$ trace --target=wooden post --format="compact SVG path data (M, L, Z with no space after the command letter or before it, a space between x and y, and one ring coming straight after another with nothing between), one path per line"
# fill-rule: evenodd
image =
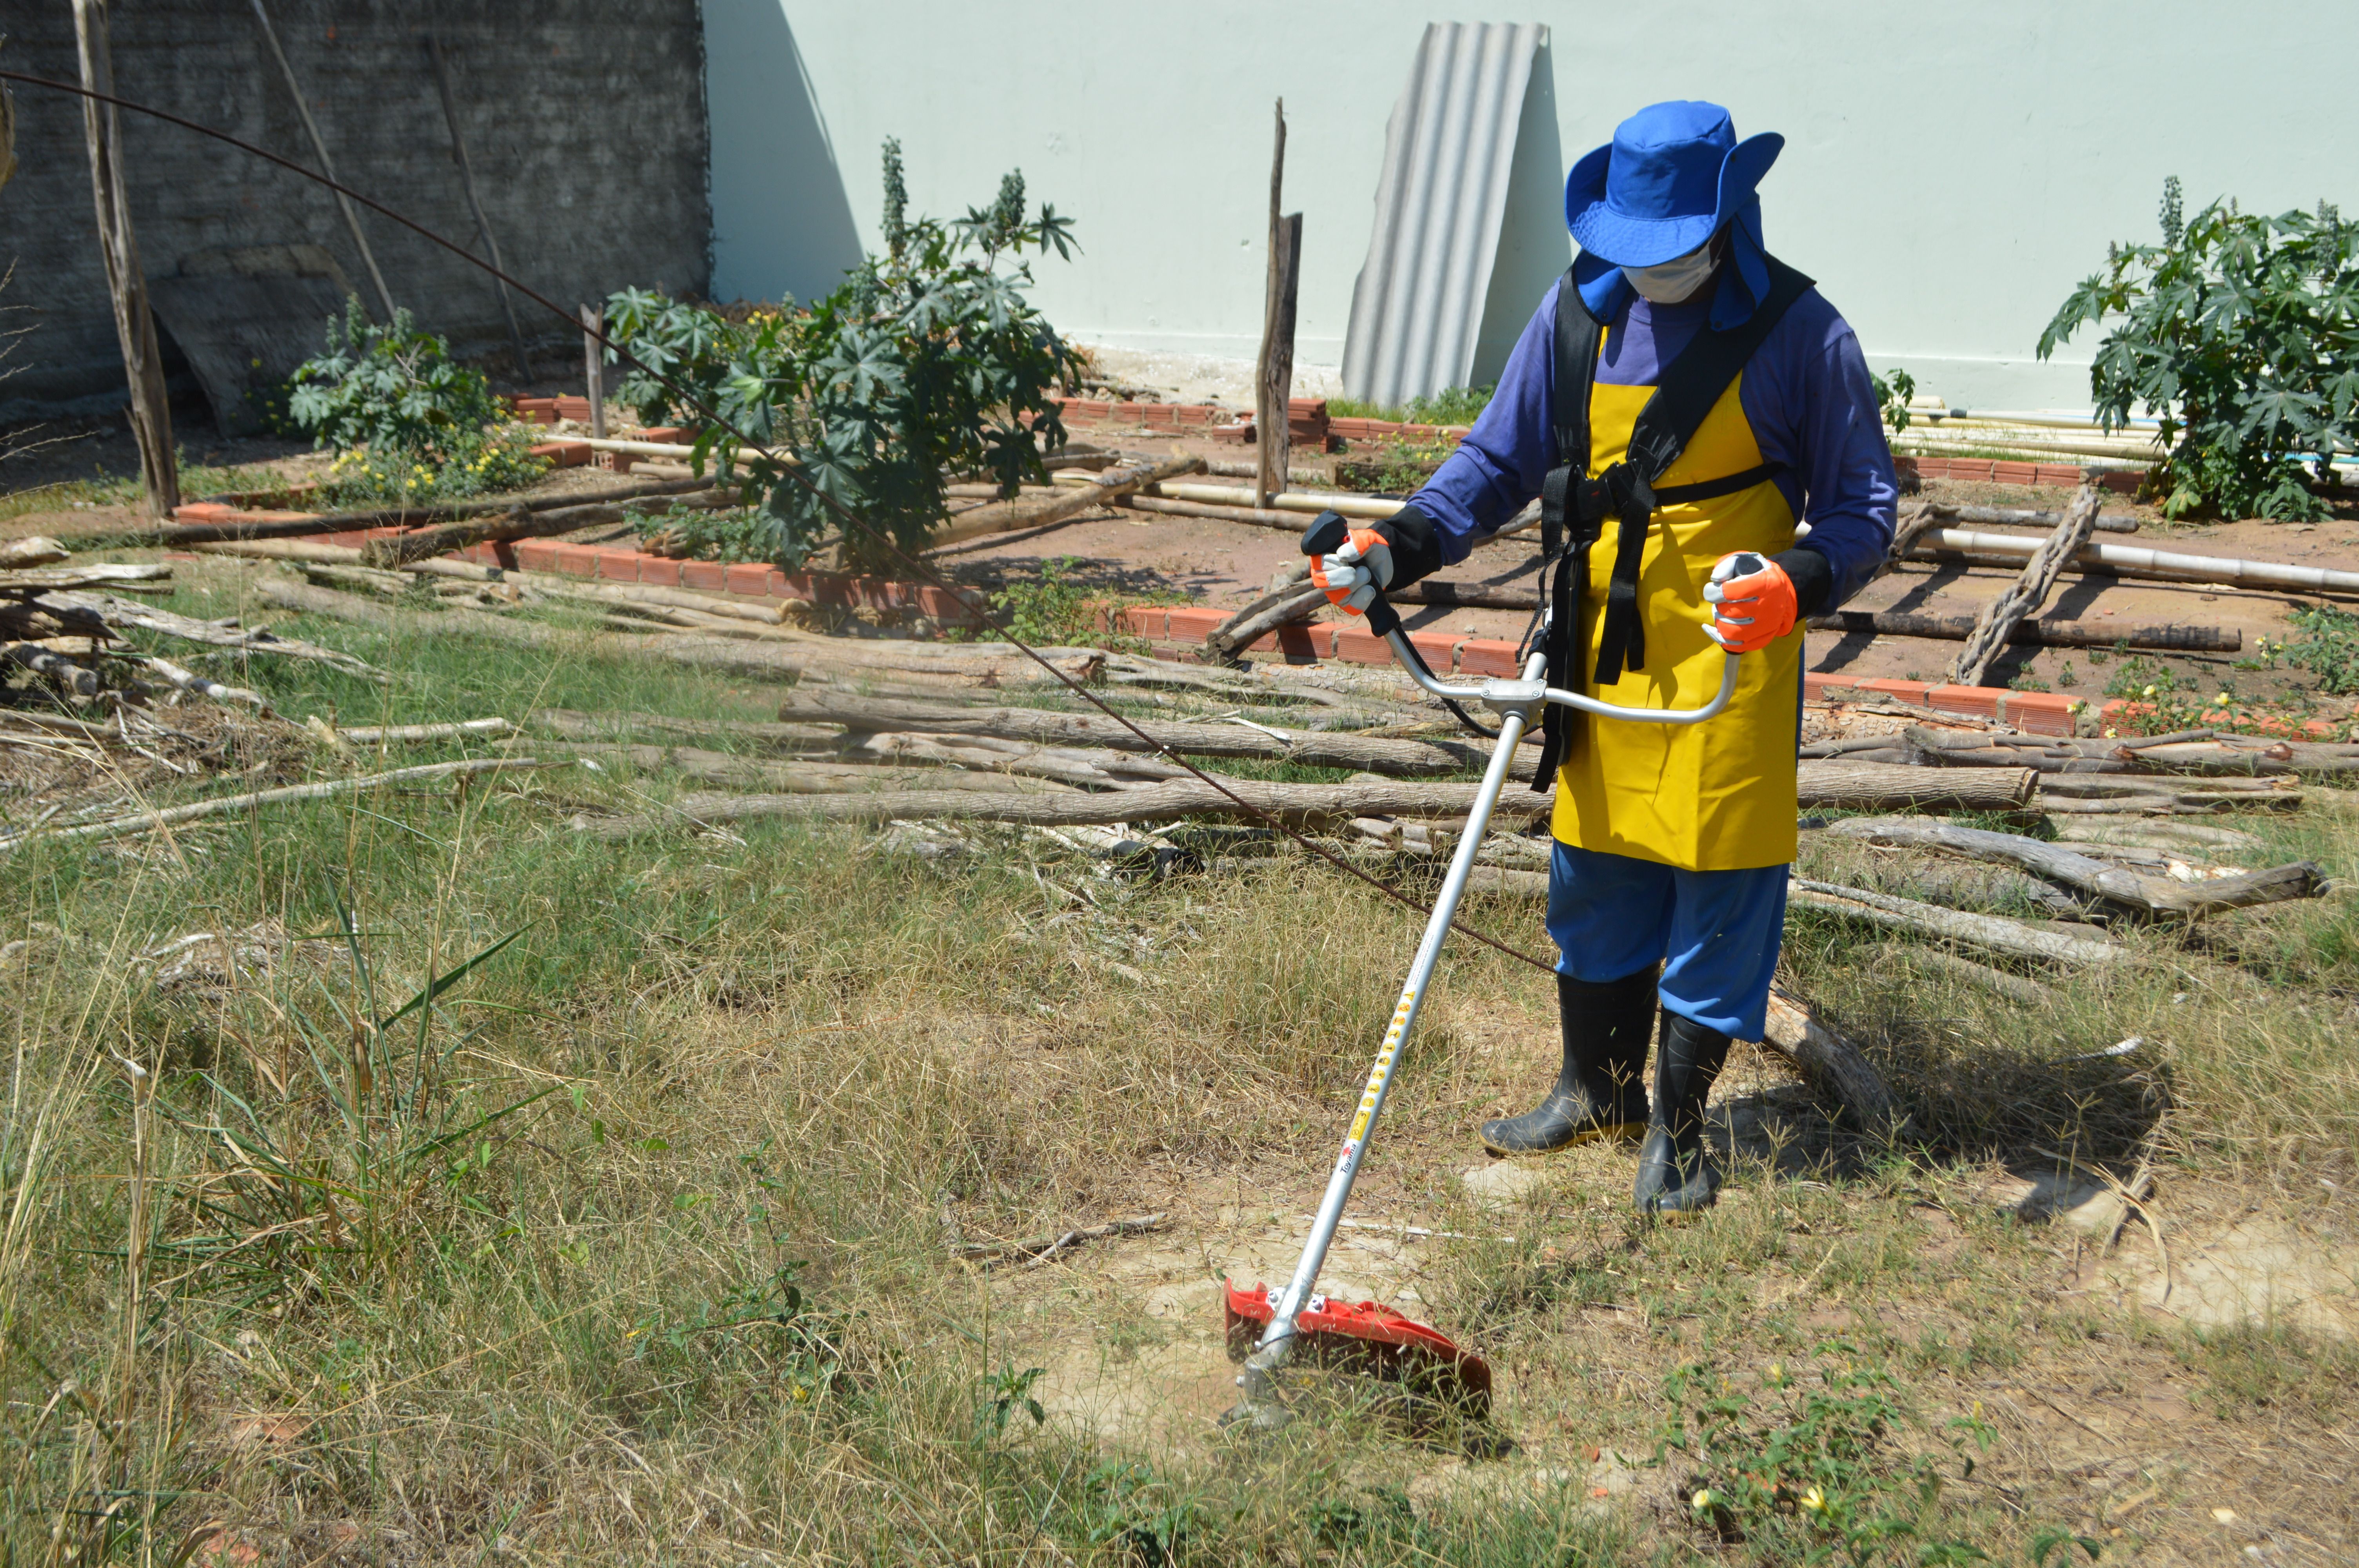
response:
M473 179L437 35L429 31L424 40L451 138L453 159L460 170L463 187L481 239L493 267L506 270ZM505 280L496 276L494 280L506 319L520 382L528 387L534 378L516 313Z
M1289 454L1288 414L1296 299L1295 265L1300 230L1300 215L1281 216L1286 127L1282 98L1277 102L1268 221L1268 266L1266 292L1265 328L1256 367L1256 391L1257 465L1256 506L1267 508L1273 495L1286 489Z
M585 374L591 433L593 438L603 439L606 434L603 384L603 360L601 338L603 331L603 310L585 303L580 307L580 318L584 329Z
M337 178L323 140L262 0L252 0L253 7L269 47L278 64L321 166L320 171L333 182ZM388 324L397 311L393 299L359 222L355 208L340 189L335 195L350 232L377 292Z
M85 98L82 103L101 249L124 357L130 396L129 422L140 453L147 511L155 517L168 518L179 503L176 459L158 345L128 210L127 183L123 174L118 119L114 106ZM114 96L108 34L107 0L73 0L82 82L90 91Z

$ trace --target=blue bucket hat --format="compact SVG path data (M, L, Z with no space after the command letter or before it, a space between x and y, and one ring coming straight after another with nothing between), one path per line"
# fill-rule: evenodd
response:
M1581 157L1568 178L1565 200L1568 228L1582 251L1575 265L1575 281L1593 314L1605 315L1618 304L1622 268L1657 265L1698 249L1726 225L1734 229L1734 273L1752 297L1739 300L1725 279L1714 300L1713 325L1724 328L1745 319L1767 288L1756 187L1783 149L1783 136L1769 132L1737 142L1730 114L1718 104L1674 100L1645 108L1620 124L1611 143Z

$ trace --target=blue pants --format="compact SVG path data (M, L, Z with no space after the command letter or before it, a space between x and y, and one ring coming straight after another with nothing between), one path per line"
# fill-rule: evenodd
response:
M1558 972L1585 982L1604 984L1664 961L1659 991L1662 1008L1743 1041L1760 1039L1781 939L1789 871L1786 865L1738 871L1694 871L1558 843L1554 851L1545 925L1561 952Z

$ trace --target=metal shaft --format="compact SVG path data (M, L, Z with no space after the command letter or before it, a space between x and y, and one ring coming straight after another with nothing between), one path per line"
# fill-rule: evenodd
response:
M1237 1379L1248 1406L1264 1405L1274 1400L1271 1374L1284 1363L1296 1333L1296 1320L1311 1295L1389 1089L1397 1058L1419 1015L1447 935L1532 709L1520 704L1504 711L1494 752L1375 1062L1315 1218L1306 1248L1267 1326ZM1536 653L1526 672L1527 680L1538 680L1545 660Z

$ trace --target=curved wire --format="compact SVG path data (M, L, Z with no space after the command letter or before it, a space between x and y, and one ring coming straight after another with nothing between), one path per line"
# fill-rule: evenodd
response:
M337 180L230 134L148 105L73 83L0 69L0 80L62 92L148 116L213 139L330 189L408 230L499 280L592 338L619 359L664 385L685 406L695 408L712 425L723 429L832 511L847 529L859 527L859 518L788 461L745 434L697 394L657 372L571 312L450 240ZM1256 806L1161 743L1008 631L984 622L983 625L1159 754L1212 789L1247 815L1280 831L1294 843L1411 911L1429 917L1432 911L1298 832L1277 816ZM1554 966L1453 919L1451 929L1515 959L1548 973ZM875 536L903 565L953 595L956 588L929 564L908 555L881 531Z

